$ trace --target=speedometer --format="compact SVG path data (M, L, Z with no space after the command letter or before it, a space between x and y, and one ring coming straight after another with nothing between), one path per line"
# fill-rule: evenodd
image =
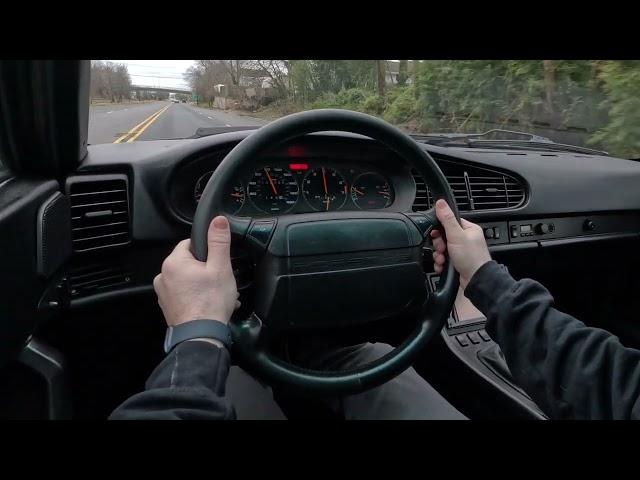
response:
M297 182L290 170L280 167L271 167L267 166L255 171L251 179L248 184L248 193L249 197L257 208L266 213L285 213L291 209L297 202L299 195L299 187Z
M344 204L347 197L348 189L343 177L335 170L331 168L320 167L310 171L306 176L303 183L303 193L306 200L313 209L319 211L339 210Z

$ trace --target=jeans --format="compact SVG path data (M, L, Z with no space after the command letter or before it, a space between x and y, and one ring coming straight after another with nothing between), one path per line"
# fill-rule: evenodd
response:
M427 420L431 419L462 420L466 418L447 401L411 367L383 385L358 394L323 401L334 413L347 419L375 420ZM227 382L227 395L232 401L238 419L287 419L275 401L270 387L263 385L237 366L232 365ZM367 343L348 347L328 348L320 344L307 345L291 355L293 363L309 368L331 370L346 370L368 363L379 358L393 349L389 345L382 343Z

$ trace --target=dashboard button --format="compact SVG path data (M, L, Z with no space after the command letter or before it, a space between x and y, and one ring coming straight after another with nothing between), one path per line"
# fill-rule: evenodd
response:
M491 339L486 332L487 331L481 330L477 332L479 333L478 334L481 339L486 342L491 341Z
M247 235L251 237L256 241L265 247L268 243L271 235L274 229L275 224L275 220L269 220L267 221L258 221L253 224L250 229Z
M459 346L465 347L469 345L469 343L467 339L464 335L458 335L455 337L458 342L461 345Z
M539 234L545 234L549 233L550 229L549 225L544 223L540 223L536 225L536 232Z
M493 228L486 228L484 231L484 235L486 239L491 239L495 237L495 232Z
M481 342L480 337L479 337L477 332L469 332L471 333L467 333L467 336L471 342L471 343L475 344L479 344Z

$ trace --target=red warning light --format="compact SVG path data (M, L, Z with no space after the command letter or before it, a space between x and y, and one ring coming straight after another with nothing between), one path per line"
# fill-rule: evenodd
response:
M304 156L305 152L304 148L300 146L293 145L288 147L287 152L288 156L291 158L299 158Z
M309 169L309 165L306 163L293 163L289 164L289 169L293 171L305 171Z

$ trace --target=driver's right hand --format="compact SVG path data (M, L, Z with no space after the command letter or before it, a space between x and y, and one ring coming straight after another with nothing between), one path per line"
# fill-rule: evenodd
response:
M431 233L434 249L433 257L435 273L442 273L446 258L444 254L447 250L455 268L460 275L460 285L464 289L477 270L491 259L482 228L478 225L463 219L460 224L455 217L454 213L445 201L441 199L436 202L436 215L445 231L446 241L441 231L434 229Z

